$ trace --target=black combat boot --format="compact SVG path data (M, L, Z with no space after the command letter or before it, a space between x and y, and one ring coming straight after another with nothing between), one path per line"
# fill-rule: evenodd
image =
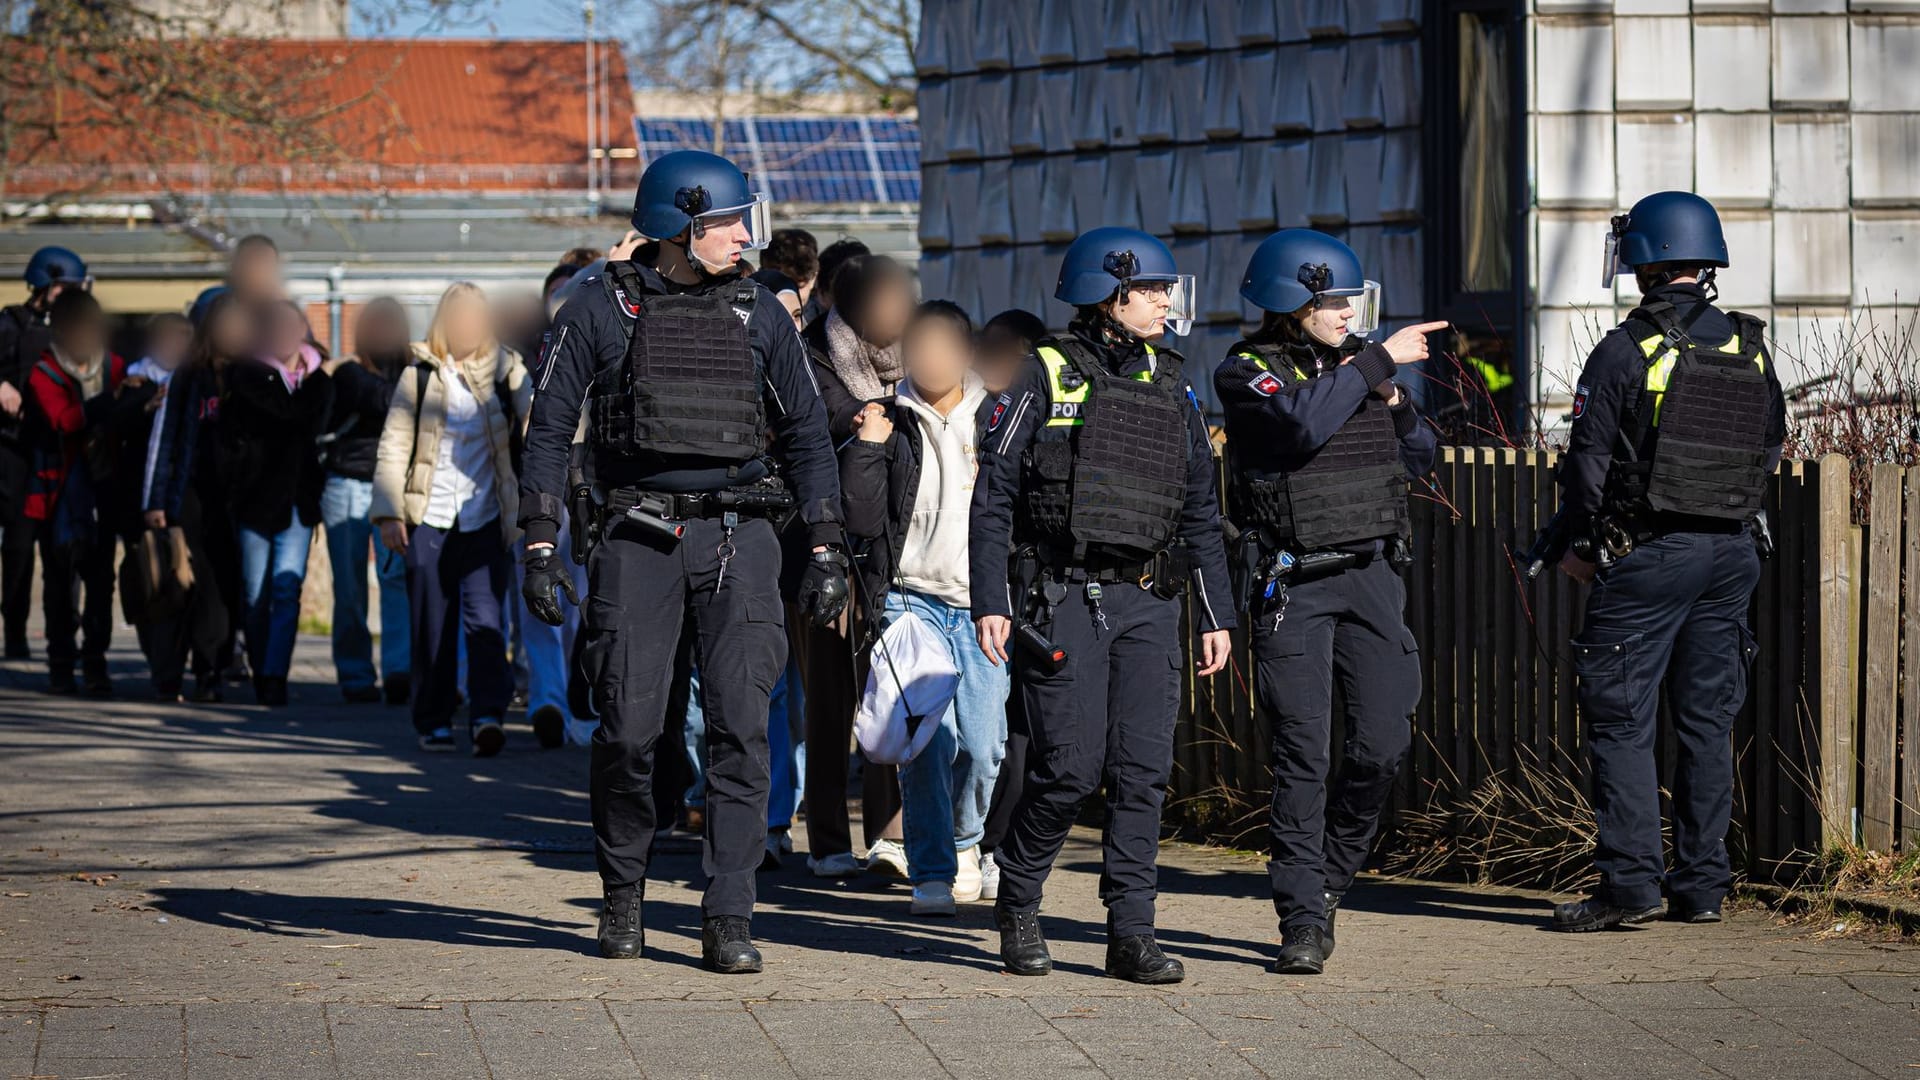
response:
M1560 904L1554 910L1551 926L1555 930L1569 932L1587 932L1609 929L1619 926L1635 926L1660 918L1665 911L1659 902L1647 907L1620 907L1602 899L1592 898L1583 901Z
M1011 973L1024 976L1040 976L1049 974L1052 969L1052 960L1038 923L1037 912L1019 913L996 903L994 915L1001 937L1001 955L1006 969Z
M704 920L702 934L702 963L709 971L727 974L760 973L763 967L762 957L751 941L749 919L736 916L718 916Z
M1164 954L1151 934L1140 934L1109 939L1105 971L1107 976L1141 984L1153 985L1177 983L1184 979L1184 967L1179 961Z
M1327 953L1331 952L1325 932L1317 926L1307 924L1282 929L1282 946L1272 971L1279 974L1316 975L1323 973Z
M612 959L640 958L644 945L644 933L641 916L642 893L638 886L606 888L599 925L598 942L602 957Z
M1335 949L1335 926L1337 911L1345 892L1326 891L1323 895L1326 923L1326 929L1323 936L1324 958L1330 958Z

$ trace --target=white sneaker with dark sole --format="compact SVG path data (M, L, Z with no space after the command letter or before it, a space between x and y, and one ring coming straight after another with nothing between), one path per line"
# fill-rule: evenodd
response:
M807 866L810 873L816 878L843 878L855 876L860 873L862 868L859 860L850 851L826 856L822 858L808 857Z
M870 849L866 859L866 868L868 872L890 877L905 878L910 875L905 851L901 841L882 839L875 842Z
M980 850L977 845L957 852L957 869L952 891L955 902L970 903L982 898L983 880Z
M981 889L979 899L983 901L998 900L1001 877L1001 872L993 853L987 852L980 856Z

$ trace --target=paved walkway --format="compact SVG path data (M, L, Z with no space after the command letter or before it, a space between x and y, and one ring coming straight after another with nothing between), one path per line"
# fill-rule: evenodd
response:
M340 704L320 666L325 644L303 640L292 709L160 707L142 701L137 660L117 653L123 700L109 706L37 695L31 667L11 665L0 686L0 1077L887 1077L1273 1076L1348 1077L1914 1077L1920 1069L1920 952L1906 946L1811 938L1749 913L1718 927L1670 926L1575 938L1538 931L1546 896L1383 881L1353 894L1330 975L1288 980L1265 972L1274 937L1259 865L1202 849L1169 846L1163 860L1162 941L1188 964L1189 982L1163 991L1103 979L1097 847L1077 835L1054 878L1046 919L1060 969L1030 981L999 973L987 906L969 906L956 921L911 919L900 884L814 881L799 865L764 875L756 933L768 960L764 976L721 978L698 969L698 853L682 840L668 843L650 893L648 960L613 964L590 955L598 890L590 856L583 751L537 751L527 728L512 727L508 753L489 761L417 755L401 710Z

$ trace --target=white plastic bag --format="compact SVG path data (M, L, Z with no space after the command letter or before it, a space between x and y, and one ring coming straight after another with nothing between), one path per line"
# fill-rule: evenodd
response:
M893 618L872 650L871 670L855 718L855 735L866 757L874 763L899 765L909 762L927 745L958 689L959 673L942 638L909 610Z

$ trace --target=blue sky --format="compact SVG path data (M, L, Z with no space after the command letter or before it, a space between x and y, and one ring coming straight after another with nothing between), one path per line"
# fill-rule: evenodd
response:
M416 0L403 0L399 3L355 5L354 28L355 35L389 37L527 38L580 38L584 32L581 5L577 0L468 0L457 5L461 11L459 19L424 13L429 4ZM625 18L610 22L607 9L624 7L617 1L601 0L595 29L600 35L623 37Z

